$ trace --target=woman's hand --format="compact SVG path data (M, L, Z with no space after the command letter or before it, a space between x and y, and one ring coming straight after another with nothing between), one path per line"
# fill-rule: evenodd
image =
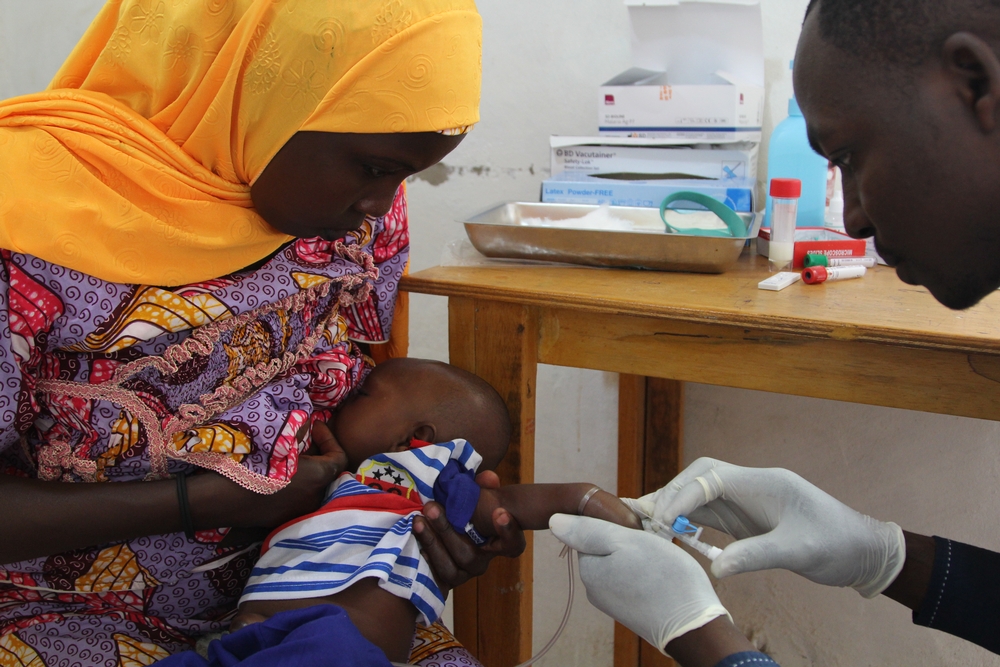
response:
M432 501L424 506L424 516L415 518L413 531L434 573L436 581L445 595L452 589L485 572L494 557L501 555L513 558L523 553L526 543L524 535L513 516L501 507L493 511L492 520L496 537L482 547L478 547L465 535L456 533L446 518L443 506ZM499 479L494 472L482 472L475 478L483 489L496 489L500 487Z
M289 485L272 495L262 495L245 489L227 479L213 473L191 477L188 482L192 515L198 529L229 527L272 529L294 519L311 513L318 509L330 484L347 468L347 457L325 423L317 421L312 428L313 449L299 457L298 468Z

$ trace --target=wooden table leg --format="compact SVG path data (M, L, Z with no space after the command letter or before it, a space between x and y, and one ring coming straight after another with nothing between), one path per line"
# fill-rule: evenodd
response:
M449 303L450 358L452 363L474 373L489 382L505 399L514 426L509 450L497 472L504 484L532 483L534 478L535 395L538 339L537 312L528 306L461 298L450 298ZM516 560L497 558L486 574L456 591L455 604L455 635L482 662L489 667L511 667L530 658L532 651L532 537L528 532L526 551Z
M624 374L620 376L619 397L618 496L637 497L661 488L680 472L683 461L682 441L683 427L683 383L675 381ZM614 667L668 667L675 663L623 626L616 623L615 630Z

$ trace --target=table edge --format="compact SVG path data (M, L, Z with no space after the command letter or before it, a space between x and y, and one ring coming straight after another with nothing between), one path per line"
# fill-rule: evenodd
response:
M827 339L832 341L871 343L932 350L991 355L1000 355L1000 339L949 336L900 328L851 325L833 326L829 322L804 318L791 322L788 318L758 314L744 315L734 311L705 310L677 307L662 307L654 309L629 308L621 301L591 296L585 298L575 296L555 298L545 293L527 293L520 290L494 286L488 287L424 279L410 275L401 280L400 289L407 292L437 296L480 299L549 308L566 308L595 313L681 321L690 323L737 327L809 338Z

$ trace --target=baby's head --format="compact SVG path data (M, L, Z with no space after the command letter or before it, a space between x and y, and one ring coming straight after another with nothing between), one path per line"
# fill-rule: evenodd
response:
M467 371L439 362L407 358L386 361L376 367L353 396L341 404L328 426L348 457L350 469L355 470L362 461L377 454L409 449L412 440L439 443L461 438L469 441L484 460L479 470L492 470L499 464L507 450L511 434L510 418L502 398L488 383Z

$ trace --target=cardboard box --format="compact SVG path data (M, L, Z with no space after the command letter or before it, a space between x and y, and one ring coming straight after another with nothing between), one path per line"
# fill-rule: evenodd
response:
M608 81L600 88L598 106L600 135L611 136L682 138L704 141L747 140L762 130L765 97L763 35L759 0L626 0L633 29L633 67Z
M643 174L664 176L719 179L745 178L756 179L759 150L759 143L742 142L714 145L673 145L666 143L659 145L637 144L641 140L594 137L564 137L554 136L550 138L551 152L551 172L553 176L567 171L594 175L607 174Z
M865 257L867 245L864 239L853 239L845 233L818 227L801 227L796 229L793 256L793 267L802 268L807 254L822 254L832 258L857 257ZM768 258L770 235L770 228L762 228L757 240L757 253Z
M680 191L696 191L712 197L726 204L738 212L753 212L755 180L747 179L712 180L617 180L570 172L564 172L542 182L542 201L549 203L625 206L658 208L665 197ZM701 209L698 205L679 202L677 208Z

